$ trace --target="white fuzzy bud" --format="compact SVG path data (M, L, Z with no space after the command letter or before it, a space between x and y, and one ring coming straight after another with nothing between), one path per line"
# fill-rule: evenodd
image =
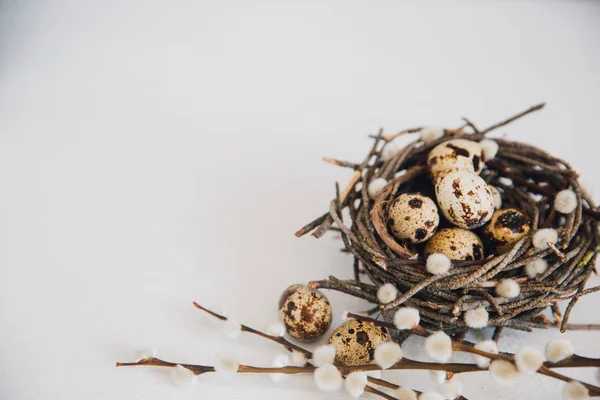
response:
M516 366L512 363L508 361L502 360L493 360L489 366L489 371L496 383L502 386L510 386L516 384L519 376L519 372Z
M543 354L539 351L535 349L528 347L524 347L515 354L515 363L519 371L525 373L532 374L536 373L543 364L544 360Z
M398 329L403 330L407 330L411 329L416 326L420 324L420 315L418 310L414 308L410 307L403 307L398 309L394 315L394 324Z
M434 370L430 370L429 373L430 378L434 383L439 384L446 382L447 378L447 373L444 371Z
M181 365L177 365L171 369L171 373L170 375L173 382L178 386L184 388L189 388L194 387L197 382L197 376L190 369L186 368Z
M589 400L590 398L588 389L584 385L576 381L572 381L565 384L563 391L563 400Z
M234 376L237 372L239 367L239 362L235 358L228 355L222 354L218 354L215 358L214 367L216 372L222 376L226 378L230 378Z
M342 314L340 316L340 320L344 322L348 320L348 313L350 313L346 310L344 310Z
M428 272L435 275L444 274L450 270L451 266L451 262L449 258L445 255L440 253L433 253L428 256L426 262L426 268Z
M502 199L501 195L499 191L496 187L492 185L488 185L488 186L490 189L491 190L494 201L495 207L497 210L501 209L502 205Z
M356 371L349 374L346 378L344 382L344 386L348 394L353 398L358 398L364 393L364 389L367 383L367 373L359 371Z
M485 308L482 306L476 309L468 310L464 315L464 320L468 327L478 329L488 326L489 314Z
M306 357L303 353L293 349L290 361L290 365L293 366L300 367L304 367L308 361Z
M421 129L420 134L420 139L425 143L429 143L434 141L444 136L444 129L440 127L436 127L430 126L432 127L425 127Z
M318 388L324 391L328 392L335 391L341 388L344 380L340 372L336 367L331 364L325 364L315 369L313 376L316 384Z
M482 351L496 355L500 352L495 341L491 340L485 340L478 342L475 346L475 348ZM487 357L482 356L478 355L474 355L474 360L478 367L484 369L488 368L491 360Z
M539 250L544 250L548 248L548 242L555 244L558 239L558 233L555 229L549 228L538 229L533 235L532 238L532 243L535 248Z
M333 364L334 362L336 351L334 347L329 345L324 345L316 348L314 352L313 351L313 356L311 361L313 365L319 367L325 364Z
M391 341L389 341L381 344L375 349L374 358L377 365L383 369L387 369L394 365L402 359L403 354L401 348L399 344Z
M377 292L377 296L380 303L385 304L389 303L395 300L398 294L398 291L394 284L387 283L381 286L380 286Z
M381 192L388 182L386 179L382 178L378 178L373 180L368 184L367 191L371 199L375 199Z
M502 279L496 284L495 289L498 296L508 298L512 298L517 297L520 293L520 286L518 282L512 279Z
M273 323L272 323L267 327L266 332L268 335L280 337L284 336L286 332L286 329L284 325L280 322L275 322Z
M526 264L525 268L525 272L530 279L532 279L537 276L537 275L542 274L547 270L548 266L548 262L544 259L538 259L533 261Z
M568 189L560 191L556 195L554 201L554 208L559 212L563 214L569 214L576 209L578 204L577 197L576 193L572 189Z
M241 333L241 324L237 322L237 321L230 318L224 322L223 329L224 333L229 337L235 339L239 337Z
M498 151L499 147L498 143L496 141L488 139L485 139L479 142L482 148L482 153L484 161L487 161L491 159L495 158L496 155Z
M410 389L402 387L399 387L395 392L399 400L417 400L417 396L416 392Z
M546 357L548 361L552 363L556 363L566 359L572 356L574 352L573 346L571 342L567 340L556 340L549 342L546 346Z
M432 334L425 339L425 349L428 355L433 359L437 361L442 363L447 362L450 358L452 354L452 342L449 336L442 331L439 331Z
M286 354L280 354L276 355L272 361L271 366L275 368L281 368L290 365L290 357ZM269 375L272 381L276 383L280 382L287 378L287 374L278 373L274 373Z
M462 392L462 382L456 379L451 380L443 383L439 386L438 391L442 396L446 400L453 400L461 396Z
M381 153L381 157L383 161L388 161L395 157L397 155L402 151L402 147L396 142L392 141L385 144L383 148Z
M418 398L420 400L444 400L443 398L440 394L433 392L424 392L426 393L422 393Z

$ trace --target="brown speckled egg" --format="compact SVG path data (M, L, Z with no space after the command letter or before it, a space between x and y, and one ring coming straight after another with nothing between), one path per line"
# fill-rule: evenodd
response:
M349 366L369 364L375 364L374 357L375 350L380 344L389 341L389 336L386 328L377 326L367 322L354 320L349 320L334 330L329 340L329 344L333 346L336 350L335 362L345 366Z
M482 226L490 220L495 208L495 204L492 192L487 184L480 176L464 171L453 171L441 176L437 182L435 188L437 201L440 209L449 222L459 227L466 229L474 229Z
M321 292L306 285L297 284L289 287L283 292L279 302L279 317L281 321L285 326L288 333L293 337L300 340L309 342L319 339L329 329L332 319L332 312L330 304L327 298Z
M440 253L445 255L452 260L482 260L484 256L483 244L479 237L474 233L468 230L457 228L446 228L438 231L427 243L425 247L425 255L436 253Z
M434 234L439 224L439 216L438 209L433 200L420 194L402 194L394 200L389 209L389 222L391 230L395 237L402 240L407 240L416 243L424 242Z
M434 180L444 173L452 171L461 170L473 173L478 174L483 170L484 164L482 156L482 148L479 143L463 139L452 139L438 145L429 152L427 163L430 173Z
M502 253L507 251L518 241L527 235L531 229L531 223L529 217L519 210L512 208L498 210L494 213L490 222L484 229L485 242L489 242L490 246L496 249L497 252Z

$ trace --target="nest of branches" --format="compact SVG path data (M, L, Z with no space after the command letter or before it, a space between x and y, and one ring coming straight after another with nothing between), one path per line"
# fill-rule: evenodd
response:
M362 163L353 163L326 158L327 162L353 170L352 179L342 191L336 184L336 195L325 214L308 224L295 234L299 237L311 232L317 239L332 229L340 234L347 252L353 256L354 280L341 280L334 277L310 283L314 287L336 290L374 303L373 313L381 311L386 322L392 322L393 311L402 306L410 306L419 310L423 327L464 335L469 329L464 317L468 311L484 307L490 315L486 325L497 327L497 335L505 328L530 331L534 328L560 327L563 331L569 328L569 315L580 297L598 290L598 287L586 289L586 282L595 269L600 242L598 227L599 209L580 184L577 173L569 163L534 146L501 138L492 139L499 145L495 157L486 161L481 176L487 184L495 186L501 194L503 206L520 210L530 218L530 232L502 253L485 248L485 257L480 260L452 260L452 267L444 274L428 273L422 245L400 240L392 234L389 224L389 210L393 200L403 193L422 193L435 197L433 184L428 172L427 161L429 152L439 144L452 139L467 139L476 143L488 138L489 133L541 108L541 104L480 131L469 119L459 128L443 130L443 136L431 141L416 138L391 157L384 157L386 147L391 146L397 137L420 133L423 128L408 129L392 135L384 135L382 131L373 136L374 143ZM557 212L554 206L555 195L566 188L576 194L577 206L568 214ZM532 244L532 237L538 230L547 228L556 229L559 238L542 250ZM516 297L502 297L497 294L496 283L506 279L516 281L521 288ZM389 282L399 290L396 299L383 305L377 295L378 289ZM547 268L533 278L525 272L525 266L541 258L547 262ZM383 178L388 182L375 199L369 196L368 184L378 178ZM563 301L568 302L563 314L558 304ZM439 228L450 225L442 216ZM473 232L480 234L482 228ZM551 313L542 313L549 308Z

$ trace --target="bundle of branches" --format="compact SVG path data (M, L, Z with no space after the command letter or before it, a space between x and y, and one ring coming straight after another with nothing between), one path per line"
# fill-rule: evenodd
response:
M386 322L392 322L394 311L402 306L414 307L420 312L422 325L427 328L443 330L451 334L464 334L471 328L495 326L499 335L504 327L528 331L557 325L565 331L571 311L581 296L597 291L599 287L585 289L586 282L595 269L600 243L598 225L599 209L579 183L577 173L570 164L534 146L501 138L487 139L489 133L545 106L541 104L482 130L466 118L462 126L454 129L411 128L392 135L373 134L374 143L362 163L352 163L328 158L324 161L354 170L352 179L342 191L336 184L336 194L327 212L298 231L297 237L310 233L318 239L332 229L340 234L346 249L354 258L354 280L340 280L332 276L325 280L311 282L311 286L340 291L376 304L372 312L381 311ZM467 177L474 175L483 180L488 187L465 184L469 194L461 193L463 183L454 181L455 197L472 195L473 204L448 204L457 199L442 200L444 188L437 174L435 163L448 161L452 157L451 169L460 177L461 168L470 169ZM401 195L420 195L409 204L421 207L422 201L430 199L438 219L431 218L411 237L406 236L406 229L398 225L399 218L411 219L401 203ZM463 240L451 241L447 259L427 247L437 234L462 228L482 239L481 246L473 244L474 253ZM401 149L394 140L399 137L413 134L420 136ZM475 142L482 150L450 145L459 139ZM391 285L397 290L390 299L379 295L382 287ZM496 196L492 212L484 210L485 196ZM557 303L562 301L569 301L563 316ZM550 307L554 320L541 313ZM475 153L468 166L462 158L471 157ZM477 190L484 190L483 197L478 197ZM417 221L424 211L414 217ZM450 260L447 269L444 260Z

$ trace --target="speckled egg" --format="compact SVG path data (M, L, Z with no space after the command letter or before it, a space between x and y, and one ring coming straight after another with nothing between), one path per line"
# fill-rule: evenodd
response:
M464 139L454 139L442 143L438 145L430 151L427 162L428 168L431 175L435 180L443 174L450 171L462 170L473 173L478 174L483 170L484 164L482 154L482 146L476 142Z
M457 228L446 228L438 231L427 243L425 247L425 255L436 253L440 253L445 255L452 260L480 260L484 259L484 250L482 241L476 234L468 230Z
M495 248L498 253L503 253L507 251L518 241L527 235L531 229L531 225L530 218L524 213L514 208L500 209L494 213L490 222L484 229L484 235L485 239L490 245L490 247Z
M389 336L387 330L383 327L376 326L368 322L353 320L349 320L334 330L329 340L329 344L333 346L336 350L335 362L345 366L349 366L369 364L375 364L374 357L375 350L380 344L389 341Z
M332 312L330 304L327 298L321 292L306 285L297 284L289 287L283 292L279 302L279 317L289 334L296 339L309 342L316 340L325 334L331 325L332 317Z
M393 201L389 210L389 224L392 232L395 237L402 240L407 240L416 243L424 242L430 238L435 232L439 224L439 216L438 209L435 203L431 198L418 194L402 194Z
M482 226L490 220L495 208L495 204L492 192L489 187L483 179L477 175L464 171L453 171L441 176L437 182L435 187L437 200L440 209L449 222L459 227L466 229L474 229Z

